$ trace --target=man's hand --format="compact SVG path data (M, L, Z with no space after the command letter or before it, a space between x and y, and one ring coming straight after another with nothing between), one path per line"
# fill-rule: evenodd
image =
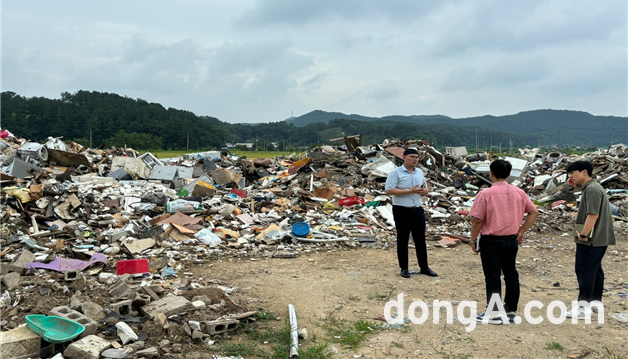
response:
M477 243L476 242L472 242L471 244L471 248L474 253L474 254L478 254L480 253L476 250L477 246L476 248Z
M428 188L426 187L420 187L420 185L416 185L409 190L411 194L412 193L419 194L419 195L423 195L428 193Z
M576 230L578 240L582 242L588 242L589 238L587 237L583 238L581 237L581 233L577 231Z
M524 232L519 231L517 234L517 241L519 245L522 245L524 234Z

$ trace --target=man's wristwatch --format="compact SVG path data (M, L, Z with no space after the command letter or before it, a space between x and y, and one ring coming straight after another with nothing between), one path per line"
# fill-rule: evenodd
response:
M585 235L581 233L579 234L580 238L584 238L582 239L587 238L587 235Z

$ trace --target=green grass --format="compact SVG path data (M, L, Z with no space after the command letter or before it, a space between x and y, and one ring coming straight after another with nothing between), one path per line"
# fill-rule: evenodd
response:
M331 312L327 317L321 320L321 326L326 332L329 340L332 342L341 344L346 349L355 349L363 342L367 339L367 334L374 332L378 326L373 322L361 319L355 322L351 322L345 319L336 318Z
M248 151L232 150L231 153L235 154L241 157L245 155L248 159L261 158L273 158L276 156L289 156L294 152L268 151ZM178 150L162 151L164 150L156 151L150 151L155 157L160 158L174 158L181 157L185 154L193 153L198 152L206 152L203 150ZM297 155L305 153L303 152L295 152L297 153ZM222 151L221 149L217 150L218 152Z
M560 343L556 342L551 342L546 345L544 349L549 350L564 350L564 348Z
M245 155L248 159L261 158L273 158L276 156L288 156L292 154L293 152L268 151L267 151L245 151L235 150L231 152L241 157Z
M327 342L322 344L316 345L305 348L299 348L299 357L302 359L328 359L332 358L332 352L328 348ZM286 358L287 356L282 357Z
M261 311L257 313L257 318L263 321L277 320L277 316L273 313L268 312L264 311Z
M208 351L228 356L257 357L265 359L283 359L288 357L291 343L290 334L290 326L287 320L281 325L274 327L277 316L271 312L262 311L257 314L257 321L244 324L235 332L230 335L233 339L220 343ZM329 347L330 343L338 343L345 349L355 349L367 339L367 335L376 331L378 327L376 323L363 319L352 321L336 318L331 311L327 318L321 319L320 325L325 332L326 336L320 343L315 334L307 340L299 340L299 347L298 351L300 359L333 359L333 353ZM214 337L220 342L222 337Z
M218 351L224 355L233 356L239 356L262 355L264 352L259 348L258 348L256 343L238 343L229 342L222 344L218 347Z
M189 150L173 150L171 151L150 151L155 157L160 158L173 158L180 157L185 154L197 152L199 151Z
M603 358L605 358L607 357L611 359L624 359L626 358L618 355L615 355L612 350L611 350L605 346L602 348L606 351L606 355L608 355Z
M235 332L231 336L243 335L236 339L226 341L209 350L223 355L237 357L241 356L245 358L252 357L257 357L265 359L283 359L288 358L289 354L291 341L290 336L290 327L287 321L277 327L270 326L277 318L275 314L264 311L260 311L257 316L257 321L244 324ZM316 336L312 336L312 338L307 340L299 340L299 347L298 351L300 359L331 359L333 354L328 348L328 343L316 343ZM217 338L219 342L222 339Z
M388 302L392 298L393 294L396 289L396 286L392 286L394 287L391 287L388 293L381 294L377 293L372 296L369 297L369 299L374 299L378 301L384 302Z

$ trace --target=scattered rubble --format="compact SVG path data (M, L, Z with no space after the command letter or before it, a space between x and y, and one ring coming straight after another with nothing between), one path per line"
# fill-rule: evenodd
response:
M469 240L470 226L469 211L477 192L489 186L488 167L492 158L487 152L468 155L465 148L448 148L443 154L426 142L390 140L364 147L351 135L341 147L321 146L306 154L262 159L250 159L216 151L202 152L167 160L126 148L96 149L50 137L45 144L28 142L9 133L0 143L2 196L1 209L1 307L2 353L16 345L28 355L54 352L54 346L36 349L24 324L26 314L54 315L77 321L87 328L64 352L66 358L107 358L176 356L183 346L207 346L213 336L235 330L242 321L253 320L255 313L233 298L234 290L210 279L192 278L185 268L224 256L259 258L293 258L307 252L363 247L388 249L395 241L391 199L383 190L388 172L400 164L404 148L415 147L421 155L419 166L425 173L432 188L425 198L430 246L448 248ZM588 159L594 164L594 176L608 190L618 237L628 234L628 149L623 144L579 156L555 152L543 154L537 149L521 149L507 158L514 166L509 182L525 190L542 212L526 245L543 245L542 233L570 233L580 192L569 184L565 169L569 160Z

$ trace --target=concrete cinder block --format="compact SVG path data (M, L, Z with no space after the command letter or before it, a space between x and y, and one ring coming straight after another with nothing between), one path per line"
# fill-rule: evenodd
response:
M38 358L40 355L40 349L41 337L40 337L29 329L28 329L25 324L9 331L0 333L0 358Z
M77 271L71 271L65 272L65 278L63 278L67 281L74 281L79 277L81 272L80 270L75 270Z
M238 327L239 321L232 319L218 319L220 320L210 321L204 322L205 330L206 334L215 335L233 331Z
M67 349L63 353L66 358L71 359L99 359L101 353L105 350L111 346L110 341L106 340L94 335L89 335L69 345Z
M111 310L116 312L119 314L127 316L135 316L138 314L135 310L134 312L132 306L133 302L130 300L124 300L117 303L115 303L110 305Z
M131 292L130 288L128 286L124 280L119 280L119 281L113 284L108 290L109 294L115 297L122 298L126 298Z
M146 315L150 316L150 318L154 318L158 314L162 313L167 316L168 316L193 308L192 304L185 297L179 296L169 296L160 299L160 300L152 302L140 308L141 312Z
M138 292L134 292L129 295L127 299L131 301L133 305L140 306L146 305L147 304L151 302L151 296L147 294L143 294Z
M86 316L75 310L73 310L66 306L59 306L51 309L48 315L59 316L76 322L85 326L85 332L81 333L80 338L84 338L91 335L95 333L98 327L98 323L94 320Z

